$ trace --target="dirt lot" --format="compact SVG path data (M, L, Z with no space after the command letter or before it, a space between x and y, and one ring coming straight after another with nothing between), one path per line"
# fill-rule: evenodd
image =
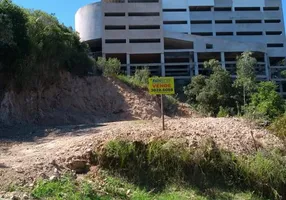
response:
M33 127L35 128L16 127L18 131L26 132L28 137L21 138L22 134L17 137L9 137L9 129L5 129L6 139L0 142L0 192L6 189L13 184L28 185L32 186L33 182L40 177L49 178L57 173L61 173L68 169L67 167L70 162L74 160L83 158L83 155L87 155L92 149L108 140L115 139L142 140L146 142L155 139L165 139L178 138L188 140L194 146L198 146L203 139L211 137L221 147L237 153L250 153L255 151L254 141L251 135L253 133L258 148L270 148L282 146L280 140L266 131L253 126L242 119L232 118L181 118L173 119L167 118L166 122L167 130L161 131L160 119L155 119L151 121L143 121L143 120L96 124L69 126L49 128Z

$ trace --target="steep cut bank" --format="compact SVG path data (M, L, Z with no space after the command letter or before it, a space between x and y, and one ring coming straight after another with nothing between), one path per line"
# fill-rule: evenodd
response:
M129 88L124 84L116 80L99 77L90 77L82 78L74 77L67 73L63 73L60 82L40 91L34 92L30 91L26 91L19 93L13 91L5 92L0 103L0 122L9 125L21 123L21 124L32 123L37 124L52 125L75 124L125 120L138 119L151 119L154 117L160 117L160 107L155 97L149 95L143 91L135 91Z

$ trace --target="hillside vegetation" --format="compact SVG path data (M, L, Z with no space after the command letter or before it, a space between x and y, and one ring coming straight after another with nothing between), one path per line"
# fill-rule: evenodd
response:
M84 76L93 71L94 61L88 55L89 49L87 45L80 42L79 37L72 29L60 24L55 16L38 10L28 10L20 7L14 4L9 0L2 0L0 3L0 76L2 77L0 85L2 89L12 88L29 90L37 89L43 87L47 87L59 80L61 71L67 71L79 76Z
M25 199L77 200L110 199L122 200L155 199L169 200L180 199L210 200L215 199L257 200L272 199L279 200L286 199L286 129L285 100L278 94L276 84L270 81L260 82L255 77L256 60L251 52L244 52L237 59L237 79L233 80L228 71L222 68L219 61L212 59L204 63L208 76L199 75L194 77L184 86L176 84L178 94L165 97L166 130L161 131L160 104L157 97L149 95L147 91L149 71L144 65L136 70L133 76L122 75L120 60L100 58L95 60L89 56L89 48L85 43L81 43L78 35L72 29L60 24L55 16L38 10L27 10L16 5L9 0L0 0L0 198L16 199L17 191ZM183 98L187 103L180 103Z

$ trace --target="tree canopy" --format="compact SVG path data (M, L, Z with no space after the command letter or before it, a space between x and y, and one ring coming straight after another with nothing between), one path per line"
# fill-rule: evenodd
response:
M0 5L0 73L7 75L9 81L19 88L31 88L43 85L48 85L56 81L61 71L68 71L75 75L81 76L86 75L93 70L94 60L88 56L89 48L85 43L81 43L79 37L76 32L60 23L55 16L38 10L28 10L20 7L7 0L1 0Z

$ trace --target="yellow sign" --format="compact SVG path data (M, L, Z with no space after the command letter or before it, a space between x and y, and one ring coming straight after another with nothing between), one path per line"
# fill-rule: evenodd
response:
M175 94L175 90L174 79L173 77L158 77L154 78L149 78L149 93L152 94L156 95L163 94L167 95L170 94Z

